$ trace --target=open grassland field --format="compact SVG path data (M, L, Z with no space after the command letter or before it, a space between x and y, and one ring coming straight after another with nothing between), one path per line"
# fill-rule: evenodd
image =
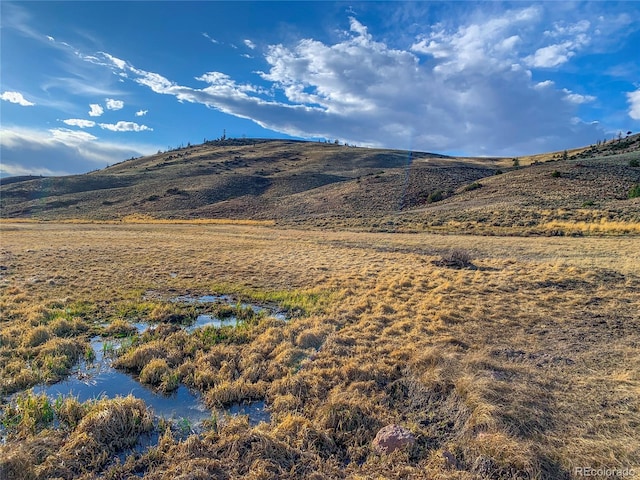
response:
M300 230L257 225L128 223L116 224L11 223L1 222L0 369L4 444L0 444L0 479L66 478L233 479L301 478L577 479L575 468L640 469L640 251L637 237L493 237ZM129 397L80 402L72 397L53 400L27 392L32 385L60 380L90 351L89 340L94 335L130 335L139 321L154 322L148 333L137 335L118 354L114 365L150 386L169 392L181 383L200 393L208 409L244 401L265 400L271 420L251 426L245 417L213 417L197 432L182 436L153 417L153 412L139 399ZM288 312L289 321L262 315L237 328L187 332L178 325L195 314L195 306L169 300L180 296L228 294L236 301L278 306ZM413 434L416 443L385 456L371 447L380 427L398 423ZM155 430L159 439L150 446L122 456L139 438Z

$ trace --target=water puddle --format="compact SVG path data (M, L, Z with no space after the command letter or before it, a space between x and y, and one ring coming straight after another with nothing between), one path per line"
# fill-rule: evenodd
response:
M242 323L237 317L230 317L222 319L206 314L202 314L198 316L193 324L184 328L187 332L191 333L197 329L202 328L208 326L212 326L218 328L229 326L236 327Z
M93 337L91 344L95 357L92 361L83 360L75 371L64 380L51 385L40 385L33 388L35 394L45 393L49 397L54 399L60 396L76 396L80 402L104 397L109 398L132 395L145 401L146 405L151 408L156 416L175 421L186 419L193 425L197 425L211 417L211 413L204 405L198 395L190 391L186 386L182 385L175 391L168 395L157 392L140 383L131 376L112 367L112 360L118 352L130 339L122 339L108 340L101 337ZM149 328L148 324L137 324L139 334Z
M142 384L129 374L116 370L112 365L120 350L131 345L133 337L111 339L95 336L90 342L94 358L81 360L77 366L66 379L51 385L39 385L33 388L33 394L45 394L52 399L74 395L81 402L102 398L132 395L144 401L157 417L170 421L176 429L185 433L199 433L204 422L215 417L220 421L227 415L247 415L251 426L270 421L270 415L264 401L256 401L245 404L236 404L213 412L204 405L199 394L182 385L175 391L170 394L164 394ZM220 328L229 326L236 327L245 322L233 314L248 309L259 315L263 315L287 321L284 311L274 308L234 302L230 296L205 295L200 297L186 296L175 297L170 301L177 302L204 304L214 303L227 308L227 315L200 314L191 325L182 326L186 332L191 333L200 328L209 327ZM138 335L155 326L146 322L131 323Z
M287 321L288 319L284 311L273 307L262 306L239 302L234 302L233 298L227 295L205 295L196 297L189 295L185 295L183 296L178 296L171 299L172 302L177 302L189 304L219 304L231 306L234 306L242 310L246 309L250 309L256 314L263 314L280 320ZM230 325L235 325L235 323L230 323Z
M164 394L142 384L129 374L116 370L113 366L113 362L121 349L129 347L134 337L116 338L107 338L96 336L89 341L94 357L81 360L66 379L51 385L39 385L31 389L35 395L45 394L53 401L60 397L74 396L81 402L104 398L132 395L142 400L156 417L156 424L162 419L167 420L173 432L184 439L188 435L201 433L205 427L205 423L214 420L218 422L224 421L225 416L247 415L251 427L263 422L271 422L270 414L264 401L256 401L240 404L234 404L225 408L212 411L205 406L199 394L182 385L170 394ZM225 327L237 327L245 322L247 309L251 309L255 314L288 321L285 312L276 308L235 302L230 296L205 295L200 297L186 296L175 297L170 301L204 305L206 311L207 304L218 304L211 311L224 311L225 315L199 314L192 324L181 326L186 332L192 333L198 329L206 327L220 328ZM136 446L119 453L121 462L130 453L140 453L157 444L160 432L157 428L152 432L141 436ZM145 322L131 323L139 336L156 325ZM0 444L6 443L6 433L0 427Z
M153 412L155 416L174 422L180 430L188 426L188 433L198 432L203 422L212 419L214 413L204 405L199 395L181 384L177 390L168 395L156 391L140 383L130 375L116 370L112 365L112 361L122 347L132 340L128 338L109 340L99 337L93 337L91 344L95 357L92 361L82 360L79 366L64 380L51 385L40 385L33 388L33 394L45 394L52 399L69 396L76 396L80 402L101 398L113 398L130 394L137 398L142 399ZM250 425L254 426L261 422L270 422L270 415L264 401L256 401L245 404L234 404L224 409L217 410L215 414L220 419L227 415L248 415ZM150 327L145 323L134 324L141 334ZM199 328L208 324L202 319L199 324L193 325L187 329Z

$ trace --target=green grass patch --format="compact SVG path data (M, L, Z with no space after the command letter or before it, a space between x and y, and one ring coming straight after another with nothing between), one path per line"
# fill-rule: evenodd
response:
M226 294L235 296L240 301L249 303L268 304L274 304L283 309L292 312L297 312L301 314L305 314L319 313L335 299L335 294L331 291L315 289L271 290L254 288L232 283L221 282L212 285L211 290L219 294Z

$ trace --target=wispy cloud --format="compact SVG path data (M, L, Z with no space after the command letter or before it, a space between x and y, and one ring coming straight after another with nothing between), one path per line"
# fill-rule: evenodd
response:
M215 44L216 44L220 43L215 39L211 37L208 33L204 32L202 34L203 38L204 37L210 41Z
M124 106L124 102L120 100L110 99L112 98L108 98L105 100L106 104L106 108L109 110L119 110L123 108Z
M36 104L25 99L23 95L19 92L11 91L5 91L0 95L0 99L7 101L11 103L18 104L22 106L33 106Z
M88 112L89 116L96 117L97 117L101 116L104 112L104 111L103 107L99 104L90 104L90 111Z
M244 43L249 49L255 49L256 47L255 43L249 39L246 39L245 38Z
M148 113L148 110L140 110L136 112L135 111L135 116L139 117L144 116Z
M91 128L95 126L96 122L90 120L80 119L66 119L62 122L70 126L75 126L81 128Z
M149 131L153 131L153 129L145 125L140 125L134 122L120 121L115 124L101 123L98 125L103 129L118 132L134 132Z

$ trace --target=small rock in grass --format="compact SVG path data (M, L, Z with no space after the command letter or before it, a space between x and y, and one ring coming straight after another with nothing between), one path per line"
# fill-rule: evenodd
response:
M398 449L413 445L415 442L415 436L408 430L401 426L392 424L384 427L379 431L373 441L373 448L380 454L389 454Z

